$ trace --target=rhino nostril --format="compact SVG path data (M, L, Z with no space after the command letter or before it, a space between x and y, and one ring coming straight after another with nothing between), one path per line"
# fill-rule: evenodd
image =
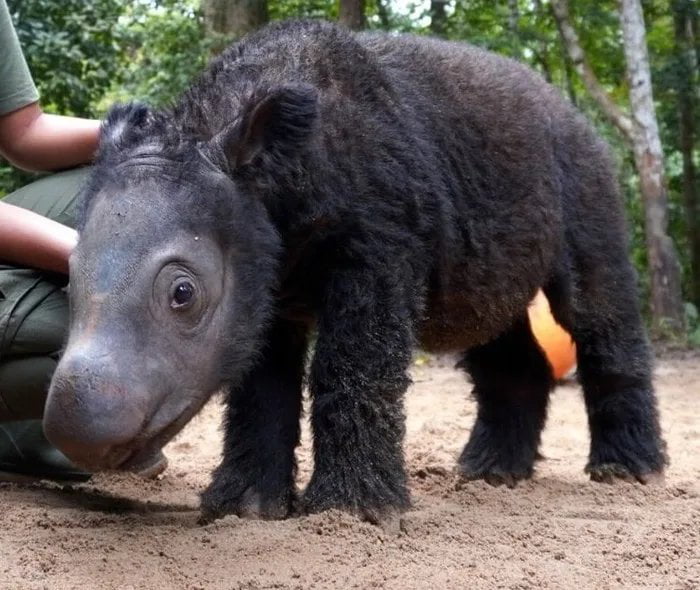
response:
M94 370L88 370L69 356L68 362L59 364L50 388L44 414L44 430L49 441L76 463L94 468L114 468L129 455L128 447L137 437L143 428L144 413L134 399L139 397L126 395L127 386L119 381L108 371L98 372Z

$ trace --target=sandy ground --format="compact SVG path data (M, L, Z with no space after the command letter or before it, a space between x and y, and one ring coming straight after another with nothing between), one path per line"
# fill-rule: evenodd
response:
M672 461L664 486L591 484L583 473L588 441L584 409L577 385L560 386L554 393L542 450L547 459L539 463L535 478L513 490L493 487L481 482L459 485L451 470L468 433L475 411L464 377L446 361L432 360L413 369L414 384L407 398L408 423L407 454L414 507L404 518L401 533L391 534L339 511L276 522L248 521L231 516L204 527L197 524L198 493L206 484L220 448L219 405L213 401L166 450L171 466L158 481L143 481L131 476L100 476L85 485L62 489L47 483L33 486L0 485L0 588L123 588L259 589L354 588L429 589L468 588L700 588L700 355L685 353L658 362L656 378L664 428ZM301 480L308 478L310 467L308 431L299 453Z

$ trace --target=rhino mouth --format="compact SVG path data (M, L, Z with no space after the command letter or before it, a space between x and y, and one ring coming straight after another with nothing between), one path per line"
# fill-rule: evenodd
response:
M111 454L113 460L109 462L113 465L112 469L120 471L128 471L139 472L150 469L153 463L157 463L161 456L160 451L171 439L175 437L201 408L211 396L207 396L202 400L193 400L183 408L181 412L172 420L148 437L140 437L128 444L127 448L115 449ZM151 424L157 420L158 412L151 419ZM150 424L146 424L144 431L148 432Z
M134 473L142 477L150 479L154 478L165 470L168 464L168 460L158 446L148 446L136 453L132 452L124 462L119 465L117 471L123 472L124 471Z
M147 419L140 430L140 434L129 441L112 447L107 452L96 454L87 454L81 457L70 458L82 468L92 472L126 471L148 476L153 472L157 475L165 468L166 462L161 450L171 439L175 437L202 407L211 396L205 396L200 399L191 399L179 412L174 419L163 418L161 406Z

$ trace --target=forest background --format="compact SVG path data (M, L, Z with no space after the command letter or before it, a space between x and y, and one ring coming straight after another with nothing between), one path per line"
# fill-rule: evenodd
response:
M159 107L171 103L215 54L232 41L271 20L287 18L319 18L337 20L354 29L373 29L429 35L469 42L516 59L538 70L589 118L611 146L617 162L621 189L628 215L632 258L638 271L645 312L653 337L667 343L700 346L700 181L697 169L700 164L700 1L689 0L233 0L7 0L45 111L100 118L114 101L140 100ZM33 179L0 161L0 196Z

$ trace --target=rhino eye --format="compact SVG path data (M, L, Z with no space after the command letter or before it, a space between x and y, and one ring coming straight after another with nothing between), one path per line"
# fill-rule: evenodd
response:
M188 308L193 303L195 292L195 286L188 280L180 280L173 285L171 300L171 308L181 310Z

